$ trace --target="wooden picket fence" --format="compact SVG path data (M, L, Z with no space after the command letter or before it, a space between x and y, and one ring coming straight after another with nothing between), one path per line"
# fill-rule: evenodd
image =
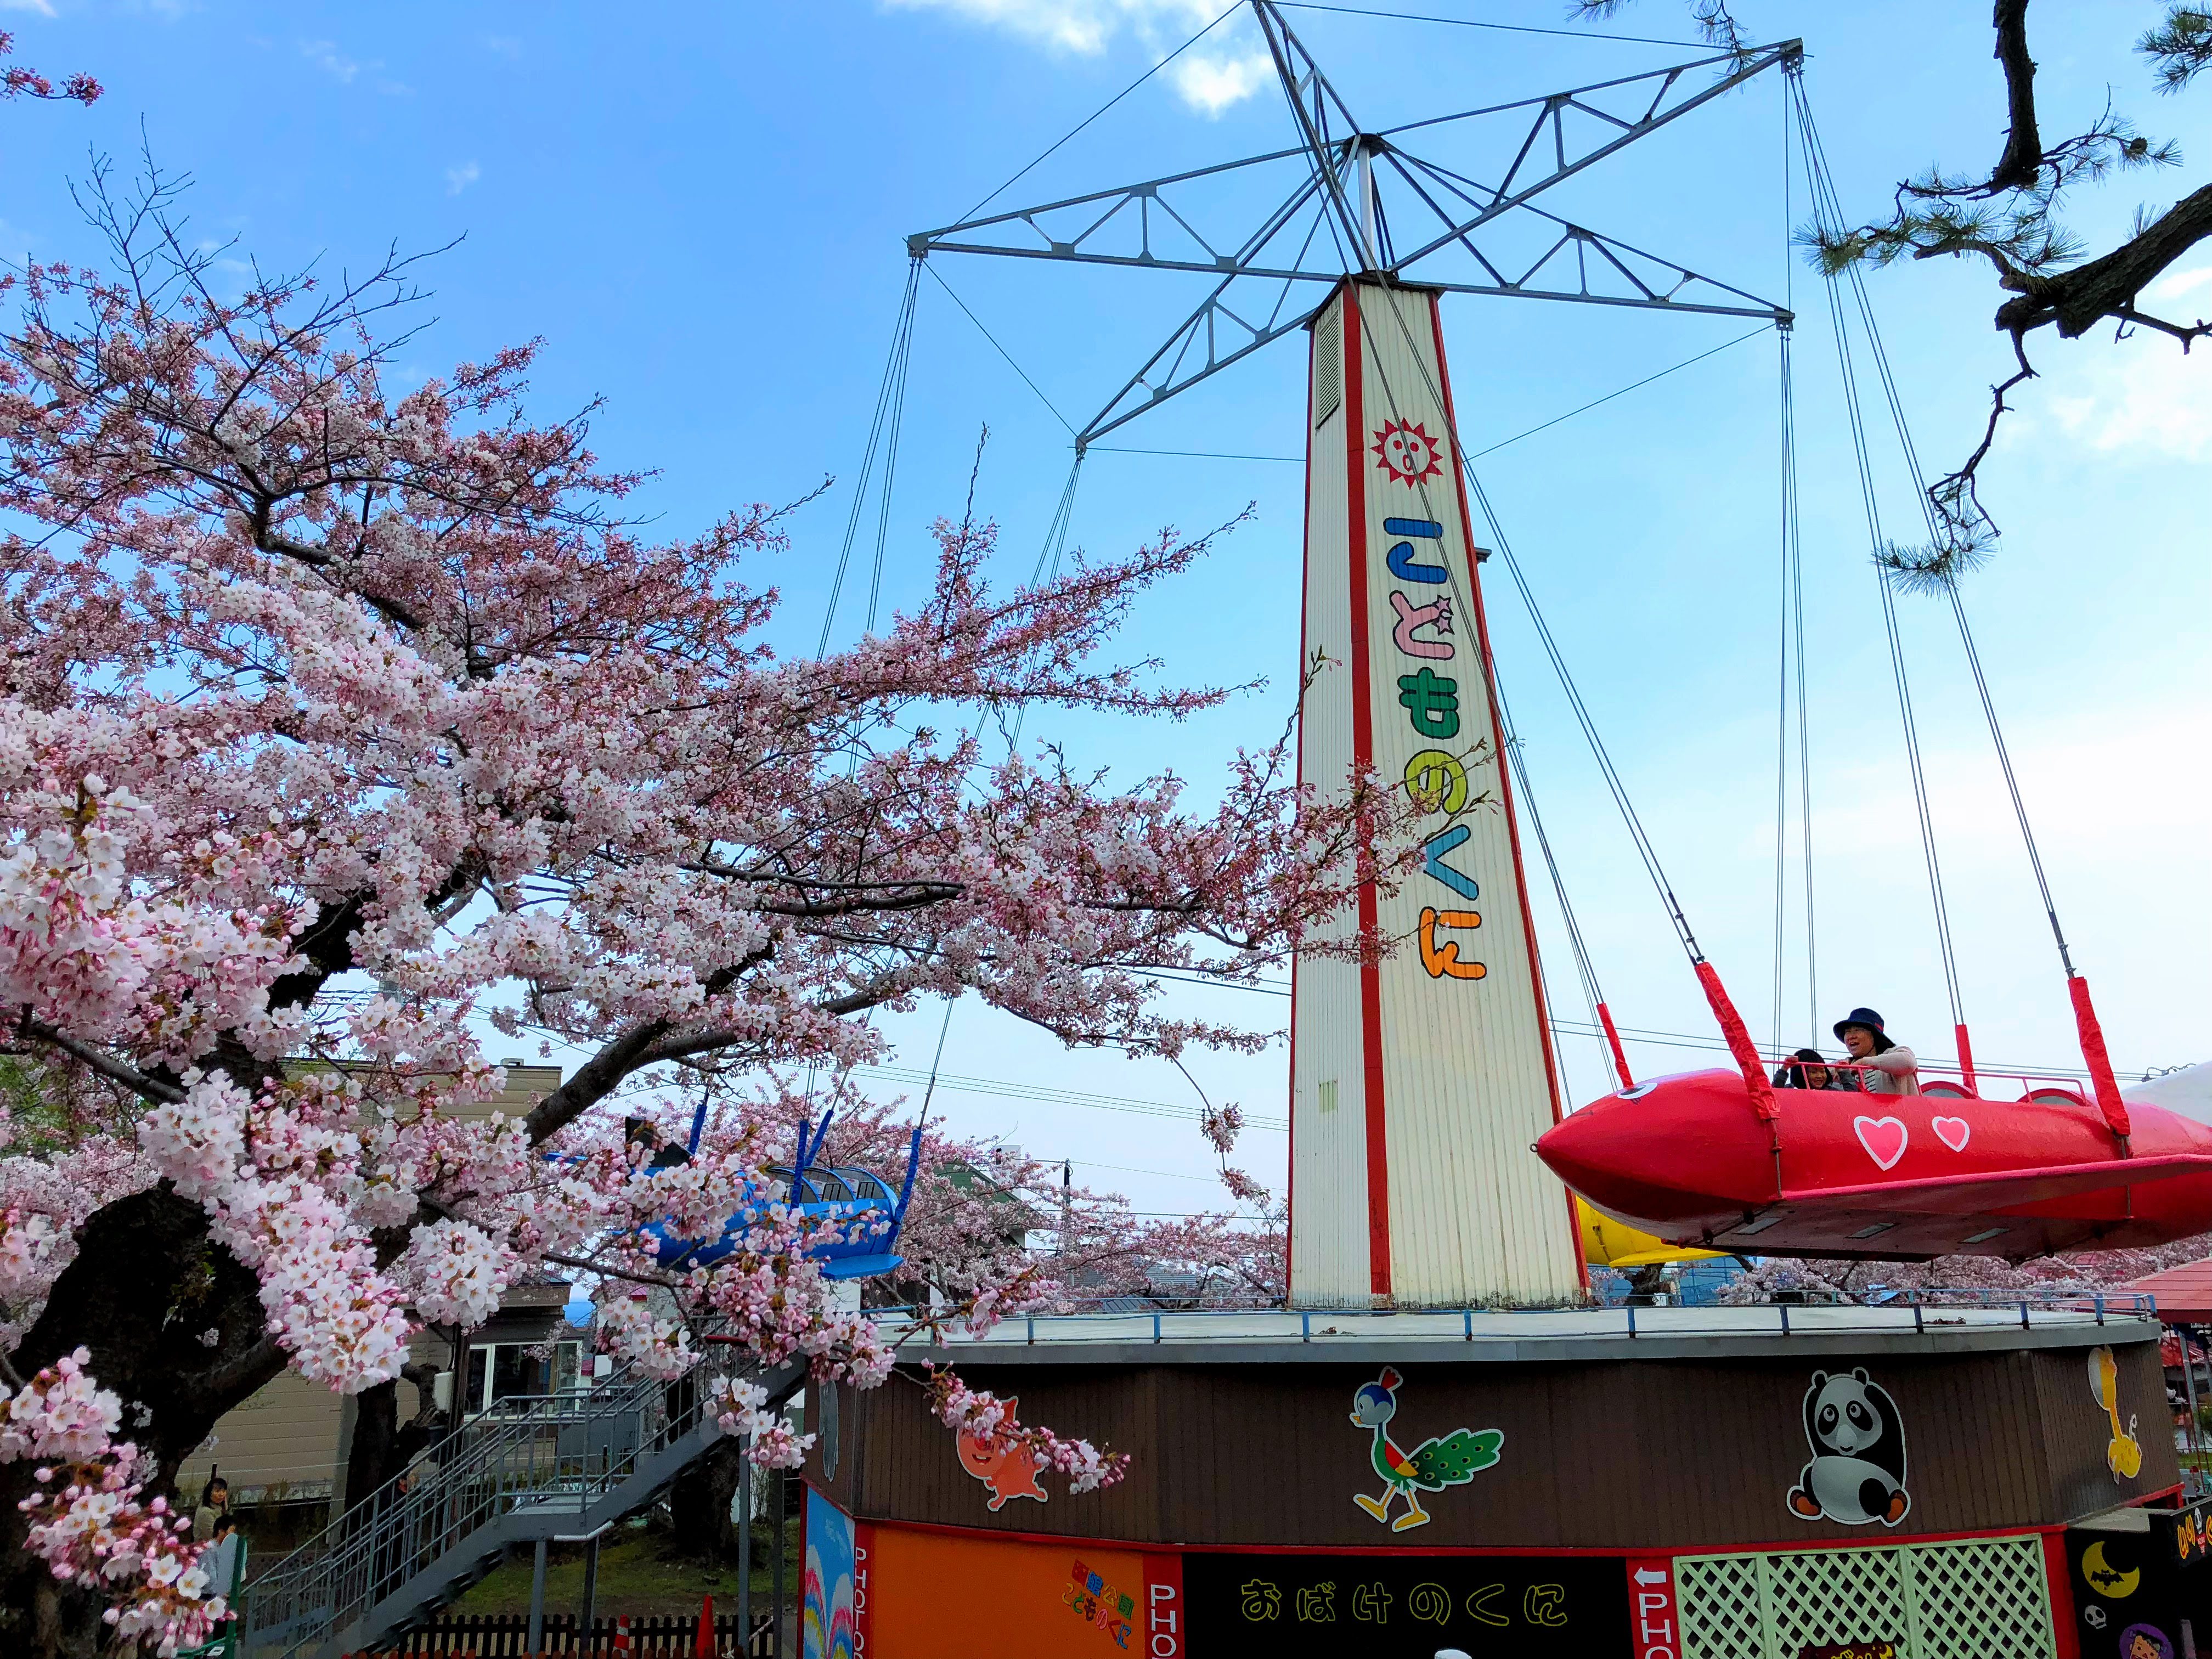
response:
M595 1618L587 1632L575 1613L549 1614L544 1620L543 1652L575 1659L690 1659L696 1650L699 1619L697 1614ZM524 1659L529 1655L527 1614L523 1613L442 1615L403 1636L396 1644L346 1656L349 1659ZM775 1646L772 1620L756 1614L750 1644L742 1646L737 1615L718 1613L713 1621L716 1659L766 1659ZM626 1627L627 1649L617 1641Z

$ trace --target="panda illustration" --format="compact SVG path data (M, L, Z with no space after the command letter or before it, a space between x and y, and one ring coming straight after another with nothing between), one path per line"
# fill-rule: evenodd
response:
M1815 1371L1803 1401L1803 1426L1813 1456L1786 1498L1790 1512L1803 1521L1826 1519L1852 1526L1878 1522L1894 1528L1910 1510L1911 1497L1905 1487L1907 1465L1904 1428L1896 1404L1886 1389L1870 1381L1864 1368L1845 1374Z

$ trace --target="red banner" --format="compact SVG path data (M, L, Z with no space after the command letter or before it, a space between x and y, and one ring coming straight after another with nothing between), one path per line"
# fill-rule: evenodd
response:
M1637 1659L1680 1659L1681 1650L1675 1592L1670 1558L1630 1558L1626 1564L1629 1599L1632 1651Z

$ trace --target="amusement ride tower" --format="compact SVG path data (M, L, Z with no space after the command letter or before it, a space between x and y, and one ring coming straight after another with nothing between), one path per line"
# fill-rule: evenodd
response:
M1077 467L1091 443L1281 337L1310 336L1299 776L1325 792L1364 772L1406 793L1424 845L1420 868L1392 894L1370 883L1334 924L1337 944L1360 932L1395 944L1380 962L1309 953L1293 971L1290 1298L1301 1307L1461 1307L1568 1301L1582 1293L1583 1269L1568 1191L1528 1149L1564 1109L1536 957L1482 604L1464 460L1446 362L1438 301L1456 294L1748 317L1788 325L1786 309L1547 212L1535 200L1566 179L1802 52L1796 41L1379 130L1361 125L1271 0L1252 3L1295 126L1294 144L1261 155L984 216L909 238L909 255L988 254L1212 275L1212 290L1076 436ZM1287 192L1233 241L1195 228L1221 215L1204 197L1237 173L1288 179ZM1443 141L1452 145L1452 167L1413 153Z

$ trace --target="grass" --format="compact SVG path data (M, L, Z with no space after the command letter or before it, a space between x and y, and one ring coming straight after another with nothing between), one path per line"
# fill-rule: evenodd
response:
M600 1616L696 1614L705 1595L714 1595L718 1614L735 1613L739 1575L737 1567L718 1570L666 1556L667 1537L657 1530L619 1528L601 1547L595 1604ZM452 1615L528 1612L533 1567L532 1552L520 1551L447 1609ZM581 1545L554 1545L549 1550L545 1605L548 1613L576 1613L581 1609L585 1550ZM802 1547L796 1520L787 1524L785 1569L787 1594L796 1595ZM751 1591L756 1608L765 1612L770 1590L770 1572L763 1565L753 1571ZM756 1534L764 1548L772 1534L767 1523L757 1523Z

